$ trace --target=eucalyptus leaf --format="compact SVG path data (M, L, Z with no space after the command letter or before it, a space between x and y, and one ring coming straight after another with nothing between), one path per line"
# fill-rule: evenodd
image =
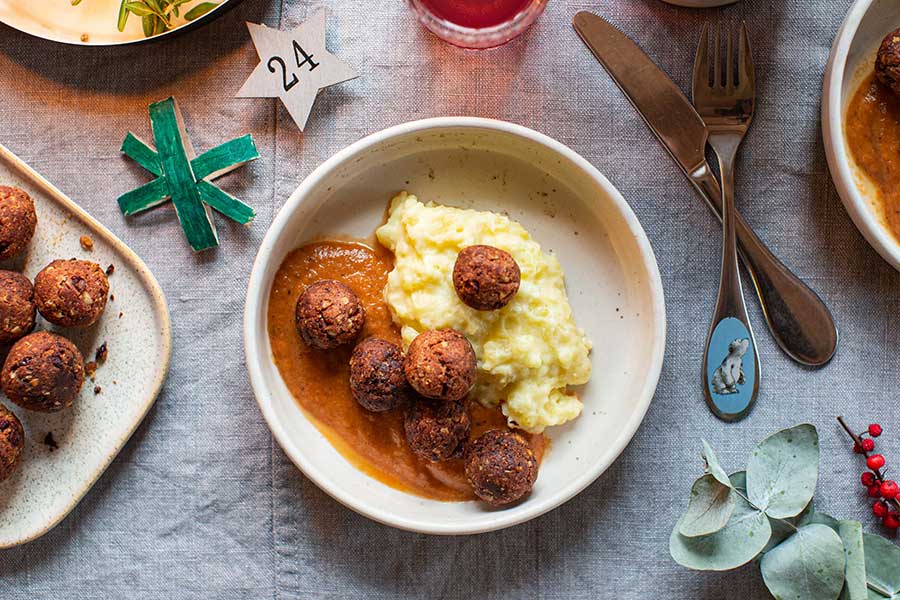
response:
M826 525L816 523L802 527L793 535L763 556L760 566L765 585L777 600L836 600L841 592L844 580L845 561L842 541L836 532Z
M765 553L770 551L796 532L798 527L789 520L777 519L773 519L769 518L772 534L769 541L762 552Z
M811 500L807 506L795 519L795 523L798 527L804 525L809 524L809 522L815 512L814 500Z
M729 475L729 479L733 487L733 488L746 494L747 489L746 478L746 471L738 471Z
M809 519L813 511L813 502L811 501L807 508L799 515L795 517L786 519L769 519L773 532L769 542L762 552L766 553L792 535L798 528L810 523ZM763 558L760 555L759 559Z
M864 552L867 582L870 589L870 598L889 598L893 600L900 597L900 547L880 536L869 534L864 534ZM873 596L873 590L879 594Z
M843 544L845 559L845 568L844 585L840 596L841 600L866 600L868 596L866 581L866 571L864 554L862 524L858 521L842 520L838 524L838 532Z
M789 518L800 514L811 500L814 493L818 476L819 448L817 431L813 425L803 424L777 432L760 442L752 452L747 465L747 489L750 502L774 518Z
M721 466L713 450L706 440L702 439L703 450L702 455L706 464L707 472L711 474L718 482L725 486L731 487L732 485L727 474Z
M839 521L833 517L825 513L816 511L807 512L801 513L801 517L798 522L798 526L803 526L811 524L819 524L827 526L839 534Z
M678 532L682 535L688 537L695 537L708 535L720 530L727 524L735 506L735 495L730 487L723 485L711 474L706 474L695 481L692 487L690 500L687 510L679 522Z
M751 506L738 495L735 499L735 507L728 524L720 530L710 535L701 537L687 537L680 534L681 520L674 528L670 537L670 554L676 562L688 568L698 570L723 571L736 568L752 560L766 545L771 535L771 529L768 518L761 512Z

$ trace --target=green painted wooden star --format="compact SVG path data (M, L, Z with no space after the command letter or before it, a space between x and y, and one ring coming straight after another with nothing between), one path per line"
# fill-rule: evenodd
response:
M222 144L196 157L184 127L183 120L176 101L171 97L148 106L156 151L129 131L120 150L157 177L154 180L119 197L117 202L126 217L158 206L171 199L183 230L192 249L198 251L218 246L218 237L210 208L241 224L250 223L256 215L252 208L209 182L210 181L260 157L250 134Z

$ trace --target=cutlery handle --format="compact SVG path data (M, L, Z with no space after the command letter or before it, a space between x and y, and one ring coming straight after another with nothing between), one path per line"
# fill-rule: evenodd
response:
M743 264L750 275L761 305L768 326L777 343L787 355L799 363L816 367L825 365L833 356L837 346L838 334L830 311L818 296L780 261L757 236L737 210L735 210L735 231ZM716 215L721 219L723 205L720 185L708 166L705 162L687 176Z
M718 154L722 172L723 230L721 277L716 305L707 340L702 367L702 376L705 399L709 407L716 416L727 421L739 420L749 413L756 399L760 378L759 358L744 301L740 276L736 243L733 170L735 155L742 137L733 135L721 136L719 145L712 143Z

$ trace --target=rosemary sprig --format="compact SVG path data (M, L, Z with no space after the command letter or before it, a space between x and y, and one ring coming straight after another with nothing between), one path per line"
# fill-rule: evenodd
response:
M157 35L173 28L173 18L180 17L180 7L192 0L121 0L117 22L118 31L123 31L130 13L141 18L143 30L146 37ZM194 20L209 12L218 6L221 2L202 2L197 4L184 14L184 18L188 21ZM80 4L83 0L70 0L73 6Z

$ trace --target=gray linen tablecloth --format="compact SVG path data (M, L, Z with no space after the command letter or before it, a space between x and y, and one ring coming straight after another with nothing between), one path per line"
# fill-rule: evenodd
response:
M900 460L896 327L900 324L899 276L867 245L844 211L827 172L819 125L821 80L830 44L851 0L750 0L714 12L675 8L656 0L550 0L547 12L523 39L488 53L463 52L437 41L414 22L401 0L344 0L330 3L329 48L360 70L361 78L322 93L304 135L275 101L232 98L257 61L244 21L291 28L324 3L249 0L204 29L162 43L118 49L81 49L45 42L0 26L0 140L118 234L146 260L162 284L170 303L175 340L171 373L157 403L126 448L72 514L41 540L0 553L0 597L7 598L544 598L668 598L703 599L768 597L755 567L722 574L691 573L670 561L668 536L699 470L698 437L709 439L726 465L743 466L749 447L775 429L809 420L820 428L822 455L818 500L821 509L876 529L856 480L860 469L833 417L842 412L861 424L879 418L889 432L883 440L889 459ZM255 252L274 214L302 179L331 154L367 134L406 120L456 114L499 118L530 126L574 148L605 173L636 211L655 249L665 288L669 324L666 360L656 397L634 441L607 473L568 504L532 522L496 534L442 539L402 532L374 523L342 507L304 478L273 441L253 398L244 368L241 323L245 287ZM759 85L758 112L738 166L738 204L749 221L782 259L821 294L834 313L843 338L835 361L818 372L789 362L765 331L756 302L751 303L765 373L758 406L747 420L727 427L711 416L698 395L698 365L717 286L721 235L713 218L570 27L571 18L579 9L594 9L624 29L686 90L699 26L709 18L746 19L753 37ZM221 223L222 248L200 255L190 253L170 208L126 221L116 208L116 195L146 181L146 174L117 152L126 130L149 137L146 104L173 94L179 99L195 146L203 150L247 131L254 135L263 158L220 182L256 207L259 217L250 229Z

